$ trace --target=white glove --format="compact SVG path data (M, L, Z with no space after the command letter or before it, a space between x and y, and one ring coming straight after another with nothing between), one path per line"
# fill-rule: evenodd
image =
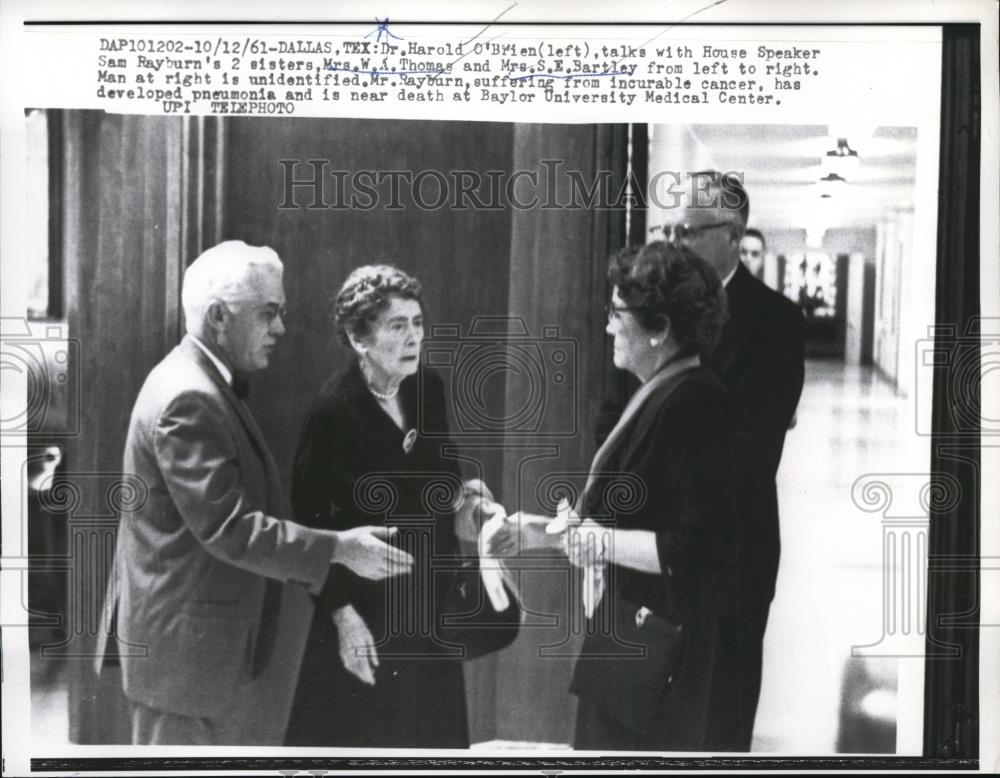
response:
M584 522L564 497L559 502L555 519L546 526L546 534L563 534L564 550L573 565L581 568L583 577L582 586L582 595L584 610L587 619L592 617L603 596L604 590L604 570L605 564L603 542L593 531L584 533L576 529L584 524L593 525L592 521Z
M480 559L480 572L485 590L495 611L505 611L510 605L509 599L504 586L502 562L489 554L489 546L491 538L508 520L504 507L498 503L494 502L483 508L485 514L491 516L483 524L479 536L478 543Z

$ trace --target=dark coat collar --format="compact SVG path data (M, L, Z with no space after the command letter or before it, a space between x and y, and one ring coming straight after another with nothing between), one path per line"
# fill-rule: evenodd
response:
M369 389L358 360L352 356L348 361L327 383L321 393L338 406L349 415L369 423L386 423L401 436L405 435L405 431L401 430L383 409ZM399 392L406 424L408 428L416 427L417 421L417 382L418 374L406 377L400 384Z
M736 269L726 289L728 295L734 294L738 297L751 287L758 280L753 276L741 261L739 261Z
M694 365L675 374L652 392L624 429L619 441L608 452L602 468L604 472L615 469L628 470L637 449L646 437L646 433L654 427L654 421L664 408L676 401L676 391L689 381L697 380L704 375L704 366Z

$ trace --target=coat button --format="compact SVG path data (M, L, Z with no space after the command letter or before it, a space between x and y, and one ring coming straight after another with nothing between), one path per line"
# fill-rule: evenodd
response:
M668 684L672 684L674 680L674 676L673 675L669 675L667 681Z

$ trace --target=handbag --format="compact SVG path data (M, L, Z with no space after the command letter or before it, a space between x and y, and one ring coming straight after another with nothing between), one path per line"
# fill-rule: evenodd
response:
M608 716L635 732L641 732L663 697L673 685L682 657L685 635L681 625L670 623L642 606L618 595L611 610L613 624L606 624L606 608L599 608L595 619L588 622L588 633L575 669L571 691Z
M517 598L505 584L509 605L503 612L494 610L484 587L477 562L468 562L456 570L442 607L439 611L437 636L444 643L461 646L464 658L477 658L491 654L512 644L519 634L521 619L521 609Z

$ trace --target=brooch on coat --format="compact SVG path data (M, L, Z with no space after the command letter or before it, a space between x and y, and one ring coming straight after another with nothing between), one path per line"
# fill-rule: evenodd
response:
M415 444L417 436L417 431L414 429L410 429L404 437L402 445L404 453L409 454Z

